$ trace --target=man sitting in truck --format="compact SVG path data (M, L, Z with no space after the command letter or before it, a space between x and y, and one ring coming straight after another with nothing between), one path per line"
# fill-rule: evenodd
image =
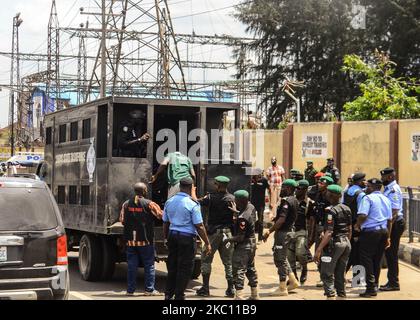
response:
M146 116L144 112L140 110L131 110L129 114L130 119L122 122L121 128L119 133L118 144L118 155L121 157L125 157L146 158L146 144L151 135L145 132L146 124L145 125Z
M128 270L127 280L128 282L127 295L131 297L136 289L136 284L137 272L140 259L143 261L145 274L145 296L155 296L160 294L155 288L155 270L154 225L155 218L162 220L162 211L158 205L144 197L147 193L147 186L143 183L139 182L134 185L135 196L124 203L121 210L120 221L124 226L124 239L126 242L126 247Z
M150 183L154 183L157 179L165 170L167 167L168 189L168 199L174 195L179 192L179 183L181 179L186 178L191 178L195 181L196 176L191 160L186 156L179 152L174 152L172 153L168 153L160 165L156 173L152 177Z

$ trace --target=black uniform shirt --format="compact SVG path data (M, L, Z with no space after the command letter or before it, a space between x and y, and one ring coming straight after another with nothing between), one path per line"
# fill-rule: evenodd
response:
M307 221L313 213L314 207L314 201L309 198L306 199L301 201L299 201L299 203L296 220L295 223L295 231L303 230L307 230L306 225Z
M256 181L253 180L251 184L251 203L254 205L256 209L258 209L265 206L265 195L266 189L270 189L269 188L268 180L264 177L262 177L262 178Z
M140 138L146 131L144 127L141 123L135 123L131 121L127 121L122 124L118 139L119 151L120 152L119 156L132 157L139 157L143 158L146 157L146 143L140 141L130 144L127 143Z
M233 224L233 212L229 208L230 204L235 201L234 196L228 192L215 192L207 195L201 200L199 201L201 205L209 208L209 213L208 218L207 225L215 227L222 228L226 227L231 228Z
M340 180L340 173L337 167L333 166L332 168L328 166L325 166L321 171L321 172L326 173L328 172L329 173L332 175L332 180L333 178L335 184L336 183Z
M313 215L315 218L316 223L322 223L324 222L325 210L330 204L326 198L324 193L320 192L318 192L315 197L314 201L315 201L313 213Z
M239 212L239 214L235 222L234 229L234 236L236 236L244 234L246 240L247 239L255 238L255 224L253 216L255 213L255 207L249 202L248 201L248 205L243 211Z
M351 211L349 207L343 204L339 204L335 206L329 207L329 212L327 213L324 225L324 230L333 231L332 237L335 238L341 236L348 235L349 231L352 224L352 215Z
M281 202L277 210L276 221L281 217L285 217L285 221L282 225L279 231L290 231L294 225L297 215L299 204L298 200L293 196L288 196L290 197L283 198L282 197Z

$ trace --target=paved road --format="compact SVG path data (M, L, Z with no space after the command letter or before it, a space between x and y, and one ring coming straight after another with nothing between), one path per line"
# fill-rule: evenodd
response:
M137 296L127 298L125 295L126 285L126 272L127 268L125 263L117 265L116 272L112 280L107 282L86 282L81 279L78 272L77 261L77 254L71 253L70 260L71 292L70 299L77 300L129 299L163 299L163 297L146 297L142 295L144 277L143 270L139 268L138 281L140 292ZM322 288L318 288L314 285L318 280L318 275L315 264L311 263L309 266L308 280L305 286L301 287L287 297L269 297L269 291L274 289L277 285L278 278L271 254L272 238L266 243L258 246L256 261L256 266L259 278L261 299L274 299L283 300L287 299L296 300L313 300L324 299ZM390 299L395 300L420 299L420 269L404 263L400 263L400 279L402 291L398 292L392 292L380 293L376 299ZM223 268L220 258L216 255L213 266L213 272L210 280L212 296L206 299L228 299L223 297L226 286ZM164 291L166 274L166 267L164 263L156 263L157 275L156 289L160 291ZM188 289L186 293L188 299L202 299L194 295L194 289L200 286L200 281L191 281ZM352 289L349 284L348 295L350 299L359 299L358 294L362 289ZM386 270L382 269L380 284L386 283ZM245 291L246 295L251 294L248 286Z

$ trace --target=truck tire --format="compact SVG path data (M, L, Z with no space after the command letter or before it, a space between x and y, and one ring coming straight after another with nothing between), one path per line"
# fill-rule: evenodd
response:
M191 279L196 279L200 276L201 272L201 261L200 259L196 259L195 261L194 259L193 273L192 271Z
M83 280L88 281L97 281L101 279L103 267L102 250L100 239L96 236L88 234L84 234L80 240L79 249L79 257L78 259L79 271Z
M115 266L117 255L117 249L116 244L114 239L109 237L103 236L105 237L101 237L102 254L103 260L103 267L101 279L104 280L110 280L113 276L115 270Z

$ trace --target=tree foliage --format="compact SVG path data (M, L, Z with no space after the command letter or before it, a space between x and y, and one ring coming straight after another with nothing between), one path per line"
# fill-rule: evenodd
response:
M282 92L283 83L288 78L304 81L305 87L297 90L296 94L300 99L302 121L319 121L340 116L346 102L354 100L360 93L356 80L349 72L342 72L343 57L350 54L356 54L363 58L367 58L377 48L388 53L393 61L398 62L394 72L398 77L403 76L420 77L420 30L419 26L420 8L420 1L412 0L255 0L247 0L237 8L236 18L245 24L249 33L255 36L256 40L238 50L238 57L244 61L244 51L257 63L252 66L241 66L238 77L247 74L258 80L258 92L261 97L259 108L267 108L268 128L277 128L286 113L294 108L295 102ZM354 3L364 5L367 9L366 29L354 29L351 24L353 17L351 13Z
M416 118L420 117L420 104L417 97L420 95L420 84L416 83L416 79L407 79L394 77L396 64L390 60L387 55L376 51L374 58L374 63L369 64L365 62L357 55L347 55L344 59L344 66L342 70L349 73L352 77L364 79L359 84L361 95L351 102L345 103L343 115L345 120L372 120L403 119Z

